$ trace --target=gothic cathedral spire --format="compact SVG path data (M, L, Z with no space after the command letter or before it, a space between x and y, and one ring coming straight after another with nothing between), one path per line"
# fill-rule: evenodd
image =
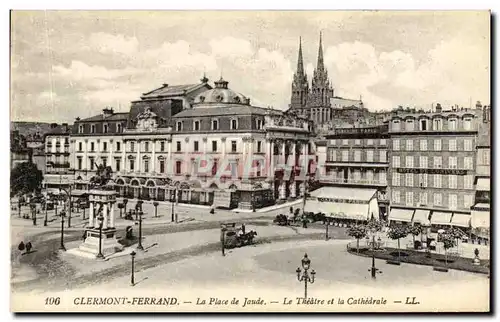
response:
M299 39L299 49L297 65L297 75L304 75L304 71L303 58L301 42L301 36Z
M319 71L323 71L325 70L324 63L323 54L322 37L322 33L320 32L319 48L318 52L317 69Z
M312 107L328 108L331 106L330 99L334 96L334 92L328 77L328 72L324 64L324 60L322 40L322 33L320 32L319 46L318 53L317 64L316 68L313 73L311 91L308 100L309 105Z
M303 57L302 51L301 36L299 39L299 48L297 65L297 69L293 79L291 101L290 108L294 109L298 109L306 107L309 90L309 86L307 78L307 75L304 70Z

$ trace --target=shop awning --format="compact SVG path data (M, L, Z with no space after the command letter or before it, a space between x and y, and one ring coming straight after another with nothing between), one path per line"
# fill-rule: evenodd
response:
M452 226L463 227L469 227L470 225L471 219L471 215L467 214L463 214L453 213L453 215L451 221Z
M428 226L430 225L429 214L430 216L430 211L428 210L420 209L416 209L416 210L413 217L413 222L416 223L420 223L421 225Z
M477 182L476 189L478 191L490 191L490 179L488 178L479 178Z
M389 220L395 221L410 222L412 221L413 213L414 215L414 211L415 210L411 209L391 208L389 216Z
M304 211L306 212L319 213L323 213L328 217L348 219L357 220L367 220L369 211L369 204L340 203L334 202L321 202L317 200L311 198L306 200Z
M490 228L490 211L488 210L474 210L473 208L471 215L471 226L474 228Z
M451 223L451 221L452 213L448 212L433 212L432 215L431 219L431 223L435 225L450 225Z
M349 188L343 187L322 187L310 193L311 197L322 198L327 198L341 200L352 200L369 202L372 198L376 196L377 190L375 189Z

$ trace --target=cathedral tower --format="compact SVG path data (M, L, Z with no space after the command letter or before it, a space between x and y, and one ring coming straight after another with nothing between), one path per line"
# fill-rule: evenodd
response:
M307 78L307 75L304 70L303 57L302 53L301 38L299 40L299 49L297 66L297 70L294 76L292 86L292 91L290 109L299 109L299 112L303 112L302 109L306 107L309 90L309 86Z
M317 65L313 75L310 95L308 101L310 107L315 107L326 108L331 106L330 99L334 97L334 92L330 82L328 78L328 72L324 65L323 51L322 44L322 35L320 32L320 37L318 55Z

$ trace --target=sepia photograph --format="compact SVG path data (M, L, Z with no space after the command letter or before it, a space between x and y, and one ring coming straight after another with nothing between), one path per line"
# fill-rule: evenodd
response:
M370 313L421 312L491 312L491 201L491 29L492 13L487 10L328 11L74 10L10 10L10 221L10 312L88 312L214 312L223 313L280 312Z

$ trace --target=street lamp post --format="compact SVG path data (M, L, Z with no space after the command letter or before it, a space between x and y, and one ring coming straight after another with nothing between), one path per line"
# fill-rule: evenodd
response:
M223 225L221 228L221 246L222 256L225 256L225 233L227 230Z
M326 229L325 238L326 242L327 241L329 240L329 222L327 219L325 222Z
M174 222L175 221L174 214L174 205L177 199L178 192L177 187L174 192L174 197L172 202L171 211L171 222Z
M374 229L372 229L372 244L371 248L372 252L372 265L369 271L371 271L371 275L372 279L376 279L376 274L378 273L382 273L382 271L381 271L375 267L375 234L376 230Z
M102 231L104 218L102 214L102 213L98 216L99 228L99 252L97 256L98 259L104 259L104 255L102 253Z
M137 248L137 250L139 250L143 251L144 249L142 245L142 219L143 213L142 211L138 211L137 214L139 218L139 242Z
M45 210L44 225L45 226L47 226L48 222L48 216L47 205L47 201L45 201L44 206Z
M136 253L133 251L130 253L131 257L131 286L135 286L134 275L134 261Z
M311 261L308 257L307 252L301 262L304 271L301 275L301 270L299 266L296 271L298 281L300 282L304 281L304 298L307 299L307 287L308 283L309 283L313 284L315 280L315 276L316 272L315 273L314 268L309 275L308 269L309 271Z
M63 251L66 251L66 249L64 245L64 222L65 212L63 211L62 210L60 214L61 218L61 232L60 241L60 245L59 249Z

